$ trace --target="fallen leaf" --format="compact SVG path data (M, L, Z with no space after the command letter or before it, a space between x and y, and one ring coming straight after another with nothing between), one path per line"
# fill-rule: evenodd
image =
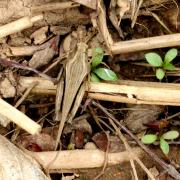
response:
M30 135L24 134L20 135L17 139L17 143L24 147L25 148L31 151L49 151L54 150L55 145L55 141L51 135L43 133L36 135Z
M136 110L129 110L127 114L127 116L124 120L124 122L131 131L136 132L136 133L141 131L148 128L146 127L148 126L144 126L144 124L148 124L150 122L157 120L158 117L161 112L162 114L162 112L164 108L162 106L152 105L135 105L131 107Z
M107 150L108 140L106 134L103 132L99 133L96 133L92 138L93 142L95 143L97 147L103 151L106 151ZM110 135L109 138L109 152L111 153L120 152L124 150L125 150L124 147L125 146L121 143L120 139L116 136L114 136Z
M8 180L12 179L27 180L31 179L36 180L49 180L49 179L43 172L40 168L40 167L34 159L27 154L26 154L15 146L15 145L10 142L4 137L0 135L0 164L1 168L0 175L0 179L4 179Z

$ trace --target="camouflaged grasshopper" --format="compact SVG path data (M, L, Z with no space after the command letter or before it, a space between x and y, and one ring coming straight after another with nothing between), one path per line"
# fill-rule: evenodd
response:
M90 71L90 64L88 61L87 51L88 47L86 43L84 42L81 42L77 43L77 49L75 53L75 54L70 57L65 65L65 79L64 94L62 108L62 114L58 131L57 139L55 148L57 149L58 144L63 130L64 125L70 114L70 119L74 119L73 118L81 102L84 95L85 89L84 79L86 78Z

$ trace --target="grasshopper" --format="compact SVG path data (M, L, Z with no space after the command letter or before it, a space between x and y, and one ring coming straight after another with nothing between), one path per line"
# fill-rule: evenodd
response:
M75 115L75 111L77 110L77 107L73 107L73 102L81 102L84 92L83 94L82 90L85 91L85 88L80 88L85 85L84 84L84 80L87 76L90 71L90 64L88 61L87 51L88 47L86 43L80 41L77 45L77 50L75 54L69 59L65 65L65 80L64 95L62 109L62 114L58 131L55 148L57 149L58 144L62 133L65 122L66 122L72 108L72 114ZM77 106L77 103L74 103L75 106ZM71 118L72 120L72 115Z

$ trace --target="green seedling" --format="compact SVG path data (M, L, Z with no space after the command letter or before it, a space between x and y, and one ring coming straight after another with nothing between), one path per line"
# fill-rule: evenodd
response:
M118 79L116 73L111 70L107 68L103 67L99 67L100 64L102 64L103 56L104 58L104 53L102 49L103 48L97 48L93 49L92 59L91 70L91 81L94 82L100 82L100 79L104 80L113 81L117 80Z
M148 134L143 136L141 140L144 144L152 144L158 140L159 140L160 146L160 147L162 151L165 155L168 155L169 151L169 145L167 141L165 140L173 140L179 137L179 132L174 130L170 130L172 131L169 131L165 133L160 136L159 136L155 134Z
M167 70L171 71L176 70L175 66L171 63L173 59L177 56L178 52L177 49L173 48L169 50L165 55L164 60L162 60L161 56L158 54L154 52L152 52L145 54L145 57L148 63L154 67L156 68L156 75L157 79L162 80L164 78L166 71Z

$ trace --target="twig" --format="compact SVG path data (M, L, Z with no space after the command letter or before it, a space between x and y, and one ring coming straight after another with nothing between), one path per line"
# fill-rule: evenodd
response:
M28 28L32 27L34 23L43 19L43 15L38 15L31 18L29 17L24 17L17 20L8 24L1 26L0 27L0 38L2 38L14 33L16 33L25 29Z
M56 82L56 80L45 74L35 69L28 66L19 64L18 62L12 61L6 59L0 58L0 64L5 67L12 67L21 69L26 70L32 71L33 72L44 78L49 80L53 82Z
M172 31L167 27L165 23L161 20L160 19L157 14L156 14L152 12L150 12L152 15L163 28L170 34L172 34Z
M126 41L117 42L112 45L111 49L113 54L116 54L125 53L138 51L147 50L159 48L169 47L178 46L180 45L180 33L176 33L176 34L167 35L159 36L152 37L139 39Z
M21 97L16 103L14 106L16 108L24 101L31 91L38 83L39 82L35 82L33 83L29 86L25 92Z
M153 159L164 168L165 171L174 178L176 179L180 179L180 175L178 171L171 165L166 163L155 154L151 151L150 151L148 147L144 145L138 140L134 134L133 134L124 126L111 114L107 111L104 107L97 103L96 103L93 99L92 104L99 108L110 118L119 125L121 129L125 131L141 148Z
M16 125L20 127L26 131L31 134L36 134L40 132L41 130L41 126L32 120L24 114L6 102L2 99L0 97L0 114L16 124Z
M105 157L105 152L98 150L73 150L69 151L59 151L39 152L29 152L29 154L35 158L42 166L43 168L47 169L47 166L51 172L51 170L60 169L64 169L66 170L71 169L71 170L75 169L90 168L101 167L104 165ZM128 162L130 158L129 153L128 151L122 151L124 152L114 153L108 153L108 165L113 165L125 162ZM143 156L142 155L142 150L139 148L132 148L133 152L139 157ZM49 163L52 162L51 164Z

